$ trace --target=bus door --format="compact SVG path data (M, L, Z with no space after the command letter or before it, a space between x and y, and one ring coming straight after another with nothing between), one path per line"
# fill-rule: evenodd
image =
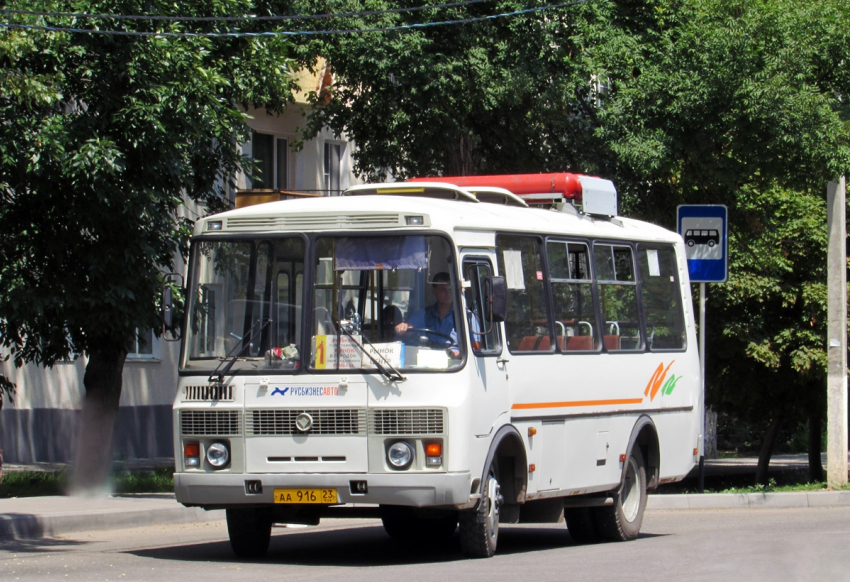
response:
M491 434L499 417L508 414L508 361L505 356L499 323L488 322L484 308L484 280L493 274L491 259L482 251L464 250L462 254L464 289L464 298L466 303L467 329L470 337L471 351L470 363L478 380L474 384L472 397L474 402L473 433L477 438L485 438Z

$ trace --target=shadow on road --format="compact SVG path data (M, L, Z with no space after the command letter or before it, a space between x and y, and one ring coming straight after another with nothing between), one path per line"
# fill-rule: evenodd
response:
M275 528L267 556L260 560L241 560L233 555L229 542L215 542L130 551L133 555L161 560L198 561L202 562L284 564L306 566L367 567L443 563L468 559L461 551L458 533L441 543L405 544L390 539L381 526L367 526L330 530L284 530ZM542 551L579 545L570 538L565 525L547 527L503 526L499 531L498 554L505 555ZM657 537L652 534L641 534L641 538Z
M42 553L47 552L55 554L59 552L78 550L80 546L88 545L91 542L85 541L72 540L61 538L37 538L33 539L21 538L0 540L0 551L6 551L24 553Z

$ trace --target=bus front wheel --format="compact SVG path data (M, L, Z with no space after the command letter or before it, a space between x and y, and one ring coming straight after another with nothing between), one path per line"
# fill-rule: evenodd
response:
M574 541L578 544L587 544L596 542L599 538L596 527L595 518L590 507L578 507L574 508L567 508L563 511L568 532Z
M266 555L270 541L272 522L270 511L258 508L226 509L226 520L231 547L235 555L240 558L260 558Z
M386 506L381 506L381 517L383 526L387 534L392 538L401 542L432 542L451 538L457 528L458 520L457 512L453 511L442 515L419 516L414 508L410 507Z
M646 471L642 453L639 448L635 446L627 460L622 483L620 487L614 495L614 503L610 506L594 508L595 523L597 532L601 538L607 541L628 541L637 538L642 524L642 520L647 500L646 483Z
M490 467L485 485L482 492L482 496L476 508L472 510L460 512L459 519L460 538L462 551L470 557L481 558L488 558L493 556L496 550L499 530L499 511L503 499L500 491L497 462L495 458Z

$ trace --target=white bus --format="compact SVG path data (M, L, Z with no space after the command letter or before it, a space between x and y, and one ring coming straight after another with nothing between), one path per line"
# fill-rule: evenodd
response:
M400 540L429 540L458 534L462 550L471 557L489 557L495 553L500 523L565 523L571 537L579 542L634 539L641 526L648 490L686 477L700 456L702 405L697 346L683 240L676 234L651 224L616 216L616 192L609 181L568 174L542 176L551 186L538 193L540 176L465 179L463 187L446 182L414 182L355 186L340 197L272 202L203 218L195 225L188 279L179 385L174 404L175 491L183 505L225 510L231 546L238 557L260 557L267 552L272 524L317 524L322 517L380 517L388 535ZM555 202L546 208L528 206L526 201ZM510 185L515 193L487 185Z

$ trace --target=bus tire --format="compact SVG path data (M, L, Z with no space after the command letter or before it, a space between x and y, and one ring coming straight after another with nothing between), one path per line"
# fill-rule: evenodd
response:
M599 536L597 530L593 513L589 507L578 507L564 510L564 515L568 532L573 540L578 544L587 544L599 541Z
M428 517L417 516L413 508L403 507L382 507L382 513L381 520L386 533L394 540L402 542L414 542L427 541L432 542L451 538L457 528L458 522L457 512L451 512L444 516Z
M646 483L646 471L643 456L639 448L635 446L632 450L627 460L622 482L619 489L615 492L613 505L604 507L593 508L595 525L602 540L609 541L629 541L638 537L647 500Z
M242 558L254 559L264 557L267 552L270 541L272 522L270 511L259 508L226 509L226 518L229 538L232 550L237 557Z
M498 469L496 460L494 459L488 472L487 481L482 491L482 497L474 510L460 511L459 518L460 539L462 551L471 558L488 558L493 556L496 550L499 530L499 512L502 500L498 478Z

